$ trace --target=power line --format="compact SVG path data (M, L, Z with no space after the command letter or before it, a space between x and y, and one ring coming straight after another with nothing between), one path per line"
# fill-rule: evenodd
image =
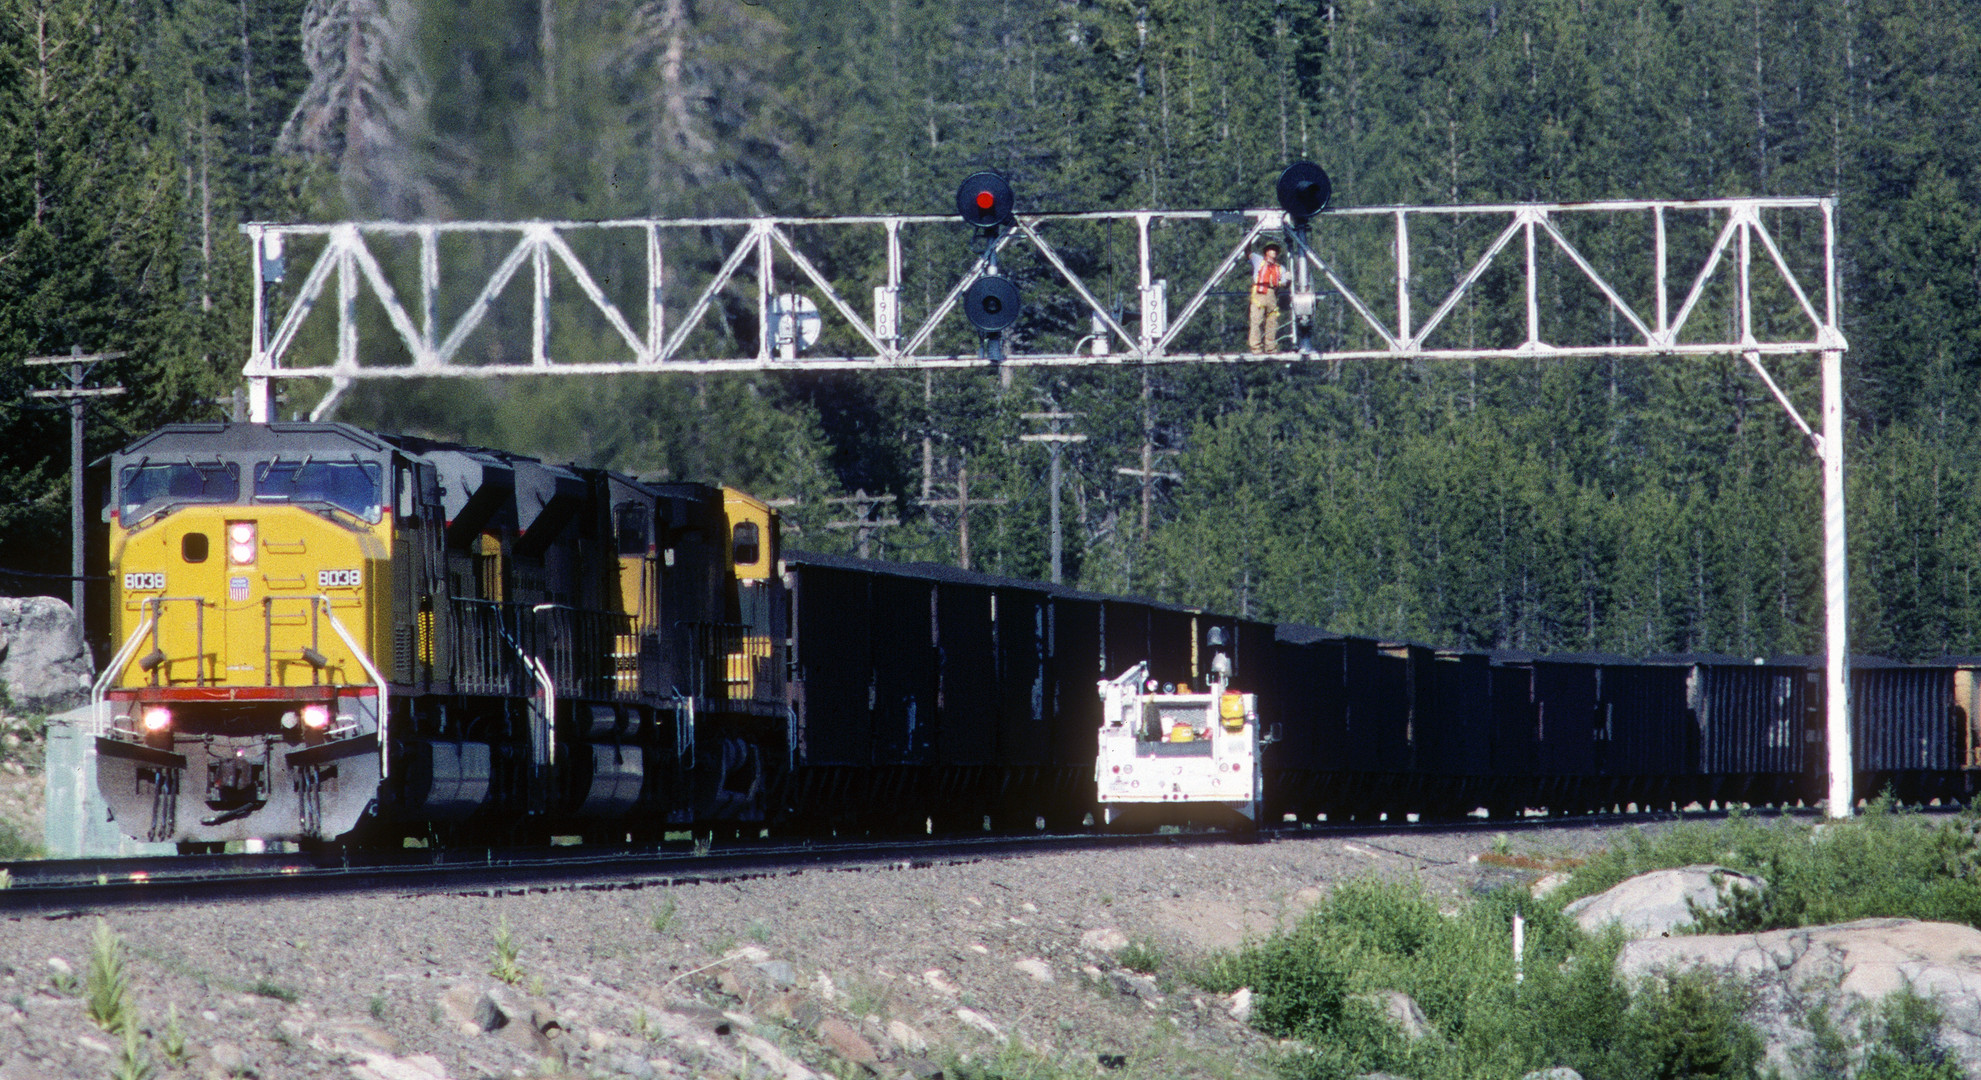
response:
M1081 414L1054 411L1049 412L1021 414L1023 419L1045 423L1049 428L1048 432L1020 436L1020 441L1045 443L1050 453L1050 536L1051 580L1053 584L1062 584L1062 538L1060 492L1062 475L1061 456L1064 445L1088 440L1085 434L1065 432L1061 431L1061 424L1078 418Z
M859 557L870 558L869 546L871 534L881 528L900 525L899 519L892 517L876 519L870 517L876 508L892 504L897 499L893 494L870 495L862 489L857 489L853 496L831 498L822 500L825 504L854 506L857 515L855 519L825 522L825 527L833 529L850 529L856 532Z
M85 596L84 582L86 545L84 471L84 414L87 400L123 395L127 391L121 386L85 387L84 381L97 363L123 358L127 354L118 350L83 355L80 346L72 346L69 356L45 356L23 359L23 366L67 365L67 387L30 390L26 396L33 399L54 399L68 402L71 422L71 453L72 533L71 554L72 608L80 626L83 615Z

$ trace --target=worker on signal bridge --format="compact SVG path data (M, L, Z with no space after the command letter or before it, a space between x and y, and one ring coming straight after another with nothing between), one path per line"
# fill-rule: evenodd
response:
M1281 311L1280 291L1286 280L1285 269L1279 261L1280 247L1277 243L1268 241L1260 252L1251 256L1253 271L1249 310L1249 351L1256 355L1276 350L1278 325Z

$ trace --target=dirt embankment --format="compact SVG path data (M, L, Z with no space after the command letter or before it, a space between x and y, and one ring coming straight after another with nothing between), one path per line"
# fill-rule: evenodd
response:
M1334 883L1359 875L1416 875L1453 903L1482 886L1533 875L1468 861L1492 842L1489 833L1424 833L1042 855L918 869L814 872L709 885L496 896L370 897L114 910L104 924L122 938L137 1036L128 1042L86 1016L94 917L12 919L0 931L0 1080L108 1076L128 1054L144 1055L165 1076L357 1077L361 1080L553 1075L921 1077L1007 1054L1055 1067L1047 1075L1252 1077L1266 1073L1274 1045L1232 1016L1233 1000L1194 989L1184 975L1191 963L1293 919ZM1599 829L1528 833L1519 843L1569 854L1601 844Z

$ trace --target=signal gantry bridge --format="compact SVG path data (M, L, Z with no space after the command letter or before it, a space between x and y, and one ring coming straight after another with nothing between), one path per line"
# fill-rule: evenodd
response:
M313 416L326 416L344 390L360 380L749 371L884 371L1022 366L1261 362L1550 360L1562 358L1737 357L1753 370L1822 460L1831 814L1850 814L1841 358L1849 346L1840 328L1834 197L1328 208L1328 180L1316 166L1298 162L1281 177L1278 208L1016 213L1009 185L994 173L971 176L958 193L958 217L930 215L247 225L255 290L251 351L244 369L252 420L269 420L273 383L289 379L329 380L333 385ZM1251 254L1270 237L1292 255L1289 334L1260 355L1242 348ZM1797 358L1820 358L1821 431L1802 416L1795 389L1769 369Z
M1256 361L1209 324L1212 307L1250 274L1246 254L1290 221L1283 209L1019 213L979 251L966 250L956 218L926 215L428 223L250 224L258 315L245 374L259 399L267 381L780 370L866 370L990 365L960 310L971 287L1000 267L1032 294L1026 315L1007 334L1001 362L1016 366ZM1760 199L1328 209L1292 247L1301 277L1290 298L1296 333L1275 360L1436 360L1582 356L1803 355L1847 348L1837 324L1833 199ZM284 272L291 261L304 265L299 282Z

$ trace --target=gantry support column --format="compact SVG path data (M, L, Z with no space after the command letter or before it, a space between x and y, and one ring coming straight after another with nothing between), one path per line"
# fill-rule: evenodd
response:
M1850 817L1855 804L1848 676L1848 577L1845 499L1843 398L1841 368L1842 352L1838 350L1822 351L1823 435L1821 448L1826 631L1826 717L1829 778L1827 812L1833 818Z

